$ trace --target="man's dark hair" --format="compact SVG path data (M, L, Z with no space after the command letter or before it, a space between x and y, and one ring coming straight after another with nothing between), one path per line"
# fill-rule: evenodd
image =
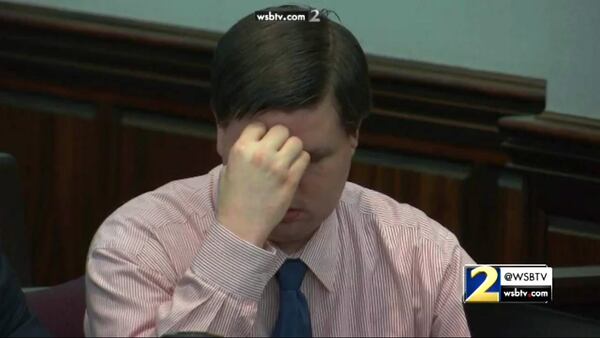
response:
M335 105L344 129L350 133L355 132L364 118L370 113L371 97L366 57L360 45L351 32L325 15L320 15L320 22L257 21L253 12L239 21L222 36L218 43L213 60L211 76L211 105L218 124L225 127L234 119L253 117L267 109L277 109L287 111L310 107L319 103L330 91L335 99ZM287 5L262 9L266 11L307 11L313 8ZM321 10L322 14L329 11Z

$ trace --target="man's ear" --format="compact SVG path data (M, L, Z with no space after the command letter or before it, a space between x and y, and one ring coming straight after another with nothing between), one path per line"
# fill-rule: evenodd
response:
M223 127L218 124L217 125L217 137L216 148L217 152L221 157L223 161L224 159L224 136L225 132Z
M359 126L353 134L349 135L351 148L352 148L352 153L354 154L358 146L359 142L360 126Z

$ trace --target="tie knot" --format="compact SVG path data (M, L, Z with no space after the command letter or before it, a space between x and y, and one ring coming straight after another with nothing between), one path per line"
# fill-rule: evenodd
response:
M297 291L300 287L307 269L307 265L299 259L287 259L284 263L280 268L276 275L281 290L290 291Z

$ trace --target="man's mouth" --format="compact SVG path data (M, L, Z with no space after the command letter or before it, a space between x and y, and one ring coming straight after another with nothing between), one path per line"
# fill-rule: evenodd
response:
M286 213L282 221L284 223L289 223L294 221L300 218L304 212L300 209L293 208L289 208Z

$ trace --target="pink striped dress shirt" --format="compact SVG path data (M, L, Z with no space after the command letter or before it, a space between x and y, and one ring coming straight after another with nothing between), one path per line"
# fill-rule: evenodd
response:
M269 336L278 314L278 286L274 275L288 256L272 245L262 249L242 240L217 222L215 215L216 194L222 165L201 176L175 181L131 200L108 217L95 235L88 253L86 287L87 308L84 324L86 336L153 336L182 331L200 331L225 336ZM308 300L314 336L466 336L470 335L462 304L462 269L464 264L473 262L452 233L417 209L372 190L347 182L338 205L301 252L289 257L300 258L310 267L300 288Z

